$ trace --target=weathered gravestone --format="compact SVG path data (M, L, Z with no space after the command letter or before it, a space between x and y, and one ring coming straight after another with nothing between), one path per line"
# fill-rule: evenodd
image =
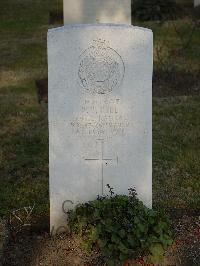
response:
M88 23L112 23L127 24L131 24L131 0L75 0L64 0L64 25L68 24L81 23L81 24Z
M86 25L71 25L60 28L49 30L48 35L49 96L49 111L50 195L50 219L52 232L54 233L66 226L66 211L79 203L95 199L97 195L108 194L107 184L113 187L116 193L127 194L129 188L135 187L140 198L150 208L152 204L152 76L153 54L152 32L147 29L127 25L113 24L88 24Z
M116 193L127 194L130 187L135 187L139 196L147 206L151 207L152 201L152 89L152 32L147 29L125 25L99 25L73 25L49 30L48 37L49 90L50 177L51 229L67 224L65 211L79 203L95 199L97 195L107 194L107 184L113 187Z

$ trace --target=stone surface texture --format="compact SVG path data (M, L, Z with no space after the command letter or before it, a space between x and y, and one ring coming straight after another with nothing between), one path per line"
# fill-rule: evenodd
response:
M63 230L67 220L66 213L69 208L73 208L76 204L95 199L97 195L108 194L107 184L114 188L115 193L128 194L128 189L135 187L140 199L150 208L152 204L152 76L153 54L153 39L151 30L126 25L102 24L96 25L75 25L49 30L48 35L49 112L50 196L50 204L51 228L54 234L58 230Z
M110 23L127 24L131 24L131 0L64 0L64 24L79 24L102 23Z

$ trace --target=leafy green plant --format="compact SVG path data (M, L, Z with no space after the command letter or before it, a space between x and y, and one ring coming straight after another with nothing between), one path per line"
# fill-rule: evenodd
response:
M169 222L165 215L157 211L145 207L141 201L137 197L135 189L129 189L129 196L123 195L115 195L112 188L108 185L110 192L110 196L99 196L96 200L83 204L77 205L75 209L69 211L68 215L70 228L72 232L78 234L82 240L82 246L89 251L94 246L98 247L110 266L117 260L124 261L128 259L136 258L141 255L145 255L149 256L149 260L153 262L158 262L162 260L165 248L170 245L172 241Z

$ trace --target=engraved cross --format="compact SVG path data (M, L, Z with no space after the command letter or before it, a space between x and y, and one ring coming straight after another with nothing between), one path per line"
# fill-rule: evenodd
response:
M104 180L104 164L106 164L106 166L109 161L114 161L115 159L118 165L118 157L117 155L116 159L110 158L104 158L104 140L102 139L98 139L99 142L100 140L101 148L101 154L100 158L85 158L85 161L99 161L101 164L101 173L102 189L102 194L103 196Z

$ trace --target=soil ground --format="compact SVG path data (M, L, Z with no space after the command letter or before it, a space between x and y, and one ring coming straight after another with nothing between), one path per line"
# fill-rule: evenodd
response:
M28 230L29 231L23 231L14 238L10 239L9 243L6 248L1 263L5 266L51 266L102 266L106 265L98 250L92 250L94 251L89 253L81 251L79 239L66 234L62 234L56 237L50 237L46 231L39 234L34 233ZM200 266L200 216L191 216L181 215L181 217L173 217L173 222L172 226L174 234L174 241L171 247L166 251L165 258L161 266ZM139 261L129 261L129 266L139 265L148 266L141 260Z

